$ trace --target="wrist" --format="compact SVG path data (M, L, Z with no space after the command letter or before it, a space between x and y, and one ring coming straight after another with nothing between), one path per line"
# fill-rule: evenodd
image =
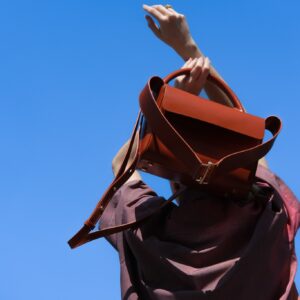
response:
M177 53L181 56L184 61L186 61L190 58L198 58L202 56L204 56L203 55L199 48L193 39L191 39L183 45L183 47L176 50Z

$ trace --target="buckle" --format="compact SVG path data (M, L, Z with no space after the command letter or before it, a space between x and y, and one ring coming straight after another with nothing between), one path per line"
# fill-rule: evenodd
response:
M205 171L204 171L203 175L198 178L196 178L196 182L200 184L208 184L209 178L212 172L212 171L216 165L210 161L208 163L204 164L201 165L204 167L205 167Z

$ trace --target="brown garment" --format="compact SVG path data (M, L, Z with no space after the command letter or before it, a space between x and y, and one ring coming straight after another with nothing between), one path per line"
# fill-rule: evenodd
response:
M123 300L149 299L170 300L199 300L203 299L230 300L235 299L278 300L297 299L297 292L293 283L297 264L294 246L294 237L299 225L300 208L297 199L282 181L267 169L260 167L257 175L273 185L275 190L265 183L261 183L262 191L255 200L242 205L234 201L210 196L206 194L200 194L198 199L187 199L179 205L171 204L156 214L145 224L139 228L112 235L108 239L119 253L121 269L121 288ZM165 200L157 195L141 181L133 181L124 185L114 196L101 219L100 226L103 228L133 221L156 209Z

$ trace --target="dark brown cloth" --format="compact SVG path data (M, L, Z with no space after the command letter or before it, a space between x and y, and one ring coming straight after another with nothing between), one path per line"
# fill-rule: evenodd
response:
M121 278L121 291L123 300L142 300L153 299L166 300L237 299L276 300L297 299L294 281L297 264L294 245L294 237L299 226L300 208L297 199L285 184L267 168L259 167L257 175L275 187L275 190L265 183L260 183L261 191L254 200L243 204L227 199L218 198L202 193L195 199L186 199L178 205L172 204L156 213L148 222L139 228L112 235L107 239L119 251ZM100 221L101 228L117 225L139 219L150 212L157 209L165 199L157 196L155 192L141 181L133 181L126 184L115 194Z

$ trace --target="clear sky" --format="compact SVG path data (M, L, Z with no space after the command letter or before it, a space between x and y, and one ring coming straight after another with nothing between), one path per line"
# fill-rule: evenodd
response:
M172 50L156 39L147 27L141 1L51 0L39 1L1 0L0 5L0 192L0 283L0 299L13 300L120 299L118 255L105 240L98 240L75 250L70 250L66 242L81 226L112 179L111 160L122 143L129 137L138 109L138 94L151 75L163 76L181 66L182 62ZM298 178L300 144L299 140L300 64L300 2L296 0L276 0L180 1L169 2L187 17L193 34L200 47L239 96L248 111L263 117L274 114L282 118L283 130L268 158L270 167L283 178L298 197L300 193ZM148 183L166 197L169 193L166 183L147 177ZM300 255L299 238L295 248ZM295 283L300 287L299 274ZM157 4L151 0L146 4Z

